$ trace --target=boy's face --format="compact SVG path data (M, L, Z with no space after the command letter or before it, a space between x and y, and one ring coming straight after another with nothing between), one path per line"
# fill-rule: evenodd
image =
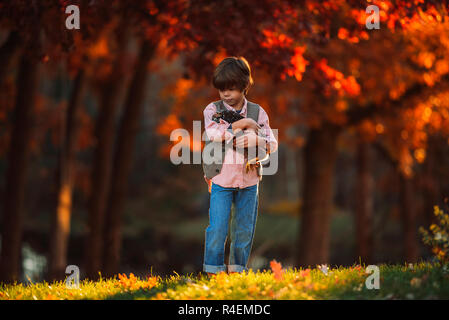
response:
M220 99L221 99L229 105L233 107L237 105L243 100L244 96L244 92L236 88L237 87L231 87L233 88L223 90L219 90Z

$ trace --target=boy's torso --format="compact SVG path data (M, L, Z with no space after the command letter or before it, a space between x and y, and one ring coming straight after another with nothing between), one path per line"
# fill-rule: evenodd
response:
M220 173L211 178L211 183L212 182L223 187L229 187L244 188L258 184L260 180L257 170L251 170L247 172L246 171L244 155L240 152L236 152L233 148L226 148L225 151L223 162ZM245 97L243 107L239 110L237 110L222 101L222 106L229 110L235 111L244 117L247 117L248 111L248 102ZM230 123L227 129L233 128ZM217 111L217 103L213 103ZM210 103L208 107L212 107Z

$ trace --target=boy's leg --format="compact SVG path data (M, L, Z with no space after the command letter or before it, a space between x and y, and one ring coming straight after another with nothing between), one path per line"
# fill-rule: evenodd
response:
M253 241L258 211L258 188L259 184L245 188L238 191L235 198L235 210L231 225L231 239L228 272L241 272L246 270L249 257Z
M233 197L233 188L224 188L213 183L212 182L210 198L209 221L209 225L206 229L205 234L204 261L203 266L203 271L209 273L218 273L227 270L224 261L225 246L228 230L229 218Z

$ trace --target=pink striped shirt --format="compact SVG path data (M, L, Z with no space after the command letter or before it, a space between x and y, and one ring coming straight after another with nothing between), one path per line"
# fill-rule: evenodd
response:
M232 148L227 148L221 172L210 180L204 177L209 186L209 193L212 182L223 187L233 187L244 188L255 185L259 182L259 178L257 174L256 170L250 170L246 174L244 156L241 152L237 152ZM215 141L220 141L224 139L228 143L234 136L231 130L227 130L230 124L222 119L220 119L220 124L212 120L213 113L216 113L216 106L212 101L205 109L203 113L204 117L206 133L210 140ZM265 110L260 106L258 125L263 125L260 131L265 135L264 139L270 147L270 153L275 152L278 147L278 143L269 125L269 119ZM243 117L247 117L247 100L245 97L243 107L240 113ZM223 101L224 106L230 110L236 111L234 108Z

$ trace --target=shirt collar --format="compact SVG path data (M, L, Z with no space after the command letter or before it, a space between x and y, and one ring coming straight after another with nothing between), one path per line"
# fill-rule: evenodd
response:
M244 97L244 101L243 106L240 112L241 115L245 115L246 113L247 105L247 101L246 97ZM231 106L225 102L223 100L223 103L225 106L227 108L234 111L239 112Z

